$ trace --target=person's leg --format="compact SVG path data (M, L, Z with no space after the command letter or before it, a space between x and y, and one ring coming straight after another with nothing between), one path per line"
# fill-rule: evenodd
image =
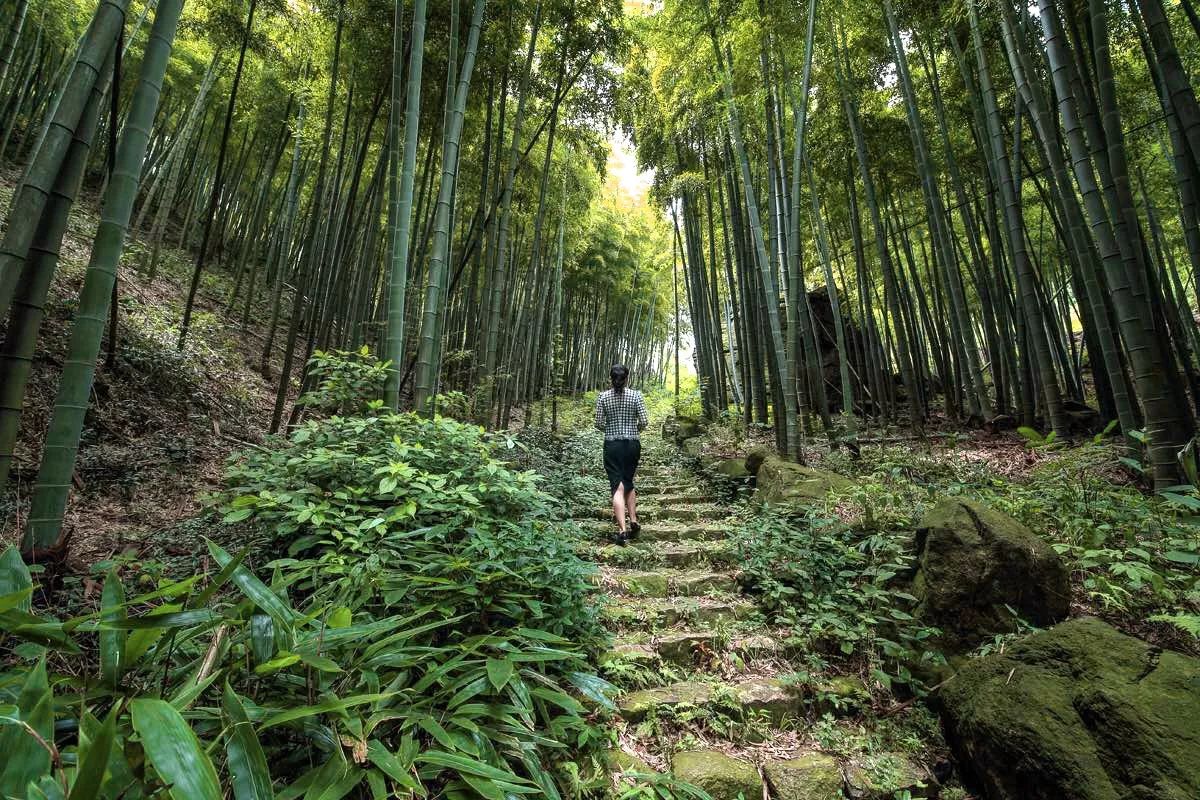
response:
M626 509L624 485L622 482L617 487L612 496L613 513L616 520L619 532L623 535L626 533Z
M637 517L637 494L635 478L637 469L640 463L641 448L639 440L634 440L631 445L631 467L629 473L630 480L625 484L629 487L625 497L632 534L640 533L640 524Z

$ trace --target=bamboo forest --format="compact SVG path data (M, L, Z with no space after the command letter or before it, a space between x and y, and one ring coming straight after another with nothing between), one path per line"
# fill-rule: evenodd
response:
M1188 0L0 0L0 402L0 800L589 800L1198 800L1200 790L1200 1Z

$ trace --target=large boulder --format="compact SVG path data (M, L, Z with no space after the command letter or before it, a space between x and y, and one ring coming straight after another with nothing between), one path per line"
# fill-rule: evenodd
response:
M917 616L944 631L939 645L947 652L967 651L995 633L1014 631L1013 613L1041 628L1066 618L1069 608L1069 573L1061 558L1048 544L1015 519L979 503L958 497L941 499L924 517L916 533L917 564L912 591L918 599Z
M674 755L671 762L674 778L704 790L715 800L756 800L762 796L762 781L755 766L748 762L733 758L719 751L683 751Z
M846 490L852 485L849 480L835 473L800 465L773 456L765 459L757 471L757 496L761 502L768 504L804 505L822 500L830 490Z
M1180 800L1200 798L1200 659L1160 649L1123 634L1098 619L1080 618L1032 635L999 653L970 663L943 687L938 699L948 740L964 772L987 800Z
M747 472L751 475L756 476L762 464L773 455L773 451L765 445L758 445L749 450L743 462Z
M687 439L696 437L700 435L704 432L705 428L703 421L695 417L684 415L680 415L672 419L671 434L677 443L681 443Z

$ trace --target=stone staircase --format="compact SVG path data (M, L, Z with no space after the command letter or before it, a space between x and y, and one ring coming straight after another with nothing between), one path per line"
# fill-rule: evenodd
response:
M849 788L849 765L804 743L808 721L825 713L852 713L869 700L861 681L843 678L800 692L786 678L799 670L780 643L782 637L763 623L752 602L740 594L736 558L729 539L728 512L695 475L679 464L677 450L656 439L645 441L642 467L638 472L640 536L623 547L607 543L614 526L610 508L600 505L577 520L590 537L583 545L584 556L599 564L598 578L608 594L604 617L614 634L614 646L601 663L607 677L625 688L617 700L619 715L617 737L622 746L610 758L613 775L671 773L674 778L703 788L716 800L832 800L845 797L870 798L877 795Z

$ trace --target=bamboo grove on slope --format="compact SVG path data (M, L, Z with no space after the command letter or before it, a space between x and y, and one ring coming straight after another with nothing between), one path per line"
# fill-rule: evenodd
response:
M18 0L0 48L0 158L20 173L0 254L0 485L13 499L32 495L24 546L48 549L58 540L101 347L118 352L118 263L138 280L162 282L169 253L188 254L176 346L187 352L206 286L226 286L225 319L264 332L259 370L278 387L269 429L277 431L296 422L303 366L315 351L368 346L391 363L385 403L431 413L441 391L468 391L479 421L506 426L512 409L559 391L577 391L597 385L612 359L624 359L644 377L664 373L670 320L669 244L664 221L601 184L627 31L617 0L541 0L534 2L341 0L311 5L265 0L80 0ZM102 197L102 212L40 463L14 460L31 367L39 356L39 335L70 212L88 189ZM125 253L129 235L138 235L146 247ZM207 280L216 271L229 282Z
M816 417L830 438L853 439L856 417L903 420L920 431L936 410L952 419L1040 426L1069 438L1089 402L1123 431L1135 451L1143 441L1157 487L1181 482L1180 451L1192 440L1200 397L1195 310L1200 279L1200 111L1189 75L1200 71L1200 20L1191 0L1167 8L1162 1L1042 0L1032 8L1002 0L943 4L878 0L794 3L672 0L642 22L625 80L640 159L657 170L656 192L672 208L687 284L706 413L717 414L737 401L747 422L773 422L779 447L798 458Z

